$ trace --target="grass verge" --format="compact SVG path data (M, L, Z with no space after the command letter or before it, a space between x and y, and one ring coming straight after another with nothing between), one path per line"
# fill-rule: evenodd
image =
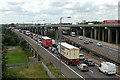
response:
M57 78L65 78L61 73L60 71L56 69L54 65L51 63L47 63L46 65L53 75Z
M43 66L41 65L43 64L32 64L28 65L20 67L9 68L7 69L7 73L5 78L27 78L25 79L29 78L49 78L49 76L48 76L46 71L45 71ZM50 79L48 79L48 80L49 80Z
M16 46L16 50L7 51L9 52L6 54L6 57L8 57L7 62L7 64L22 63L25 63L27 61L26 58L24 51L20 48L22 47Z

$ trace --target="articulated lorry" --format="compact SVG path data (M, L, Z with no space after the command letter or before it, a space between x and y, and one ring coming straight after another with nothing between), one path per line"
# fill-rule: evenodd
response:
M66 43L67 42L61 42L61 55L60 52L60 42L57 47L58 49L58 53L59 57L63 60L69 65L78 65L79 63L79 55L80 53L79 48L78 48Z

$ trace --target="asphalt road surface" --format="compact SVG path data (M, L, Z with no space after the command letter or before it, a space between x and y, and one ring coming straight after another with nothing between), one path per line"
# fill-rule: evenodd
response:
M40 45L42 44L39 44L35 41L29 37L21 33L20 34L24 36L24 39L25 37L28 41L29 39L29 41L34 47L38 48L38 50L48 58L57 68L57 69L61 70L61 71L66 78L80 78L84 80L88 79L95 80L99 80L101 78L105 79L106 80L106 79L109 80L119 80L120 76L118 75L106 75L103 73L99 72L97 65L89 67L90 70L86 72L81 72L83 71L78 70L76 66L70 66L66 64L61 60L57 57L57 55L51 52L47 49L42 46ZM81 59L80 63L84 62L82 60ZM76 37L75 39L77 40L79 38Z
M87 44L86 45L92 48L94 48L98 50L100 50L106 53L107 54L111 55L118 58L120 56L117 54L120 54L120 51L118 49L110 47L106 45L102 44L102 47L97 46L97 43L95 42ZM80 41L79 37L77 37L67 36L69 37L84 44L84 40L85 42L86 40L89 41L88 39L84 38L81 40Z

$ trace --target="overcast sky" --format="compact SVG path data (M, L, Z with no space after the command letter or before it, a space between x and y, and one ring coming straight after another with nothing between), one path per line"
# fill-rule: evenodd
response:
M64 22L71 22L73 23L77 22L81 22L82 20L91 21L95 20L99 21L108 20L114 20L118 19L118 3L120 0L86 0L1 0L0 4L0 19L1 17L0 23L24 23L32 23L32 20L35 23L37 23L37 20L39 20L38 23L55 23L59 23L59 17L63 16L64 17L71 16L71 19L64 18L63 21ZM46 21L43 21L44 20Z

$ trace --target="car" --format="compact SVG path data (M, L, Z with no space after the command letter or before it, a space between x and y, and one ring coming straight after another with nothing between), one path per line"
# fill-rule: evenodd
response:
M87 41L84 41L84 44L89 44L89 41L85 40Z
M35 37L34 40L37 41L37 37Z
M82 71L88 71L89 69L89 67L85 64L81 63L83 64L78 64L77 67L79 69Z
M88 59L85 59L84 62L86 64L89 66L94 66L95 64L92 60Z
M41 40L41 37L39 36L36 38Z
M49 47L50 52L51 51L53 47Z
M79 57L80 59L84 59L84 55L82 54L80 54Z
M38 41L36 42L41 43L41 40L39 39L36 40Z
M80 36L79 39L82 40L84 38Z
M97 47L98 46L102 47L102 43L97 43Z
M54 51L57 49L53 47L51 51L54 53Z
M57 54L57 50L55 50L54 53Z
M100 72L102 72L106 74L116 74L116 65L112 63L108 62L102 62L99 66L98 68Z
M93 41L91 40L89 40L89 43L93 43Z

